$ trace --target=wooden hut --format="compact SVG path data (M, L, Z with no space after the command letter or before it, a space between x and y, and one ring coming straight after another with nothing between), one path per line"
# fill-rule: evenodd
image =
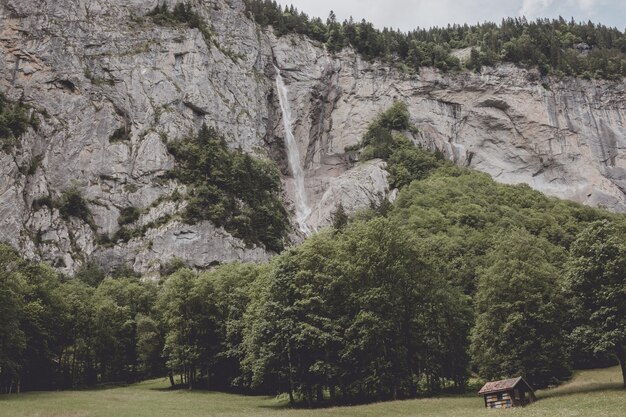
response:
M521 377L497 381L487 382L481 389L478 394L484 396L485 404L486 408L508 408L524 406L537 400L536 399L534 392L528 383Z

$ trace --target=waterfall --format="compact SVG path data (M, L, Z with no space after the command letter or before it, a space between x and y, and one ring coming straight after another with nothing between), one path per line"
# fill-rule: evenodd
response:
M283 79L279 68L275 66L276 76L276 83L282 115L283 123L285 134L285 142L287 150L288 161L291 173L294 179L295 191L296 220L302 232L309 235L312 231L306 223L306 219L311 214L311 209L308 205L304 182L304 172L301 164L300 155L293 131L293 122L289 105L288 90Z

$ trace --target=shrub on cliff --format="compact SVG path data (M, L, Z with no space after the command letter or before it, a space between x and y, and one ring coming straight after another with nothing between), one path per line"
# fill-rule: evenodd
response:
M86 223L93 227L93 220L91 211L80 190L76 187L71 187L63 192L58 204L59 211L62 217L67 220L71 217L74 217L82 220Z
M188 205L183 214L184 221L191 223L206 220L223 227L233 235L251 244L262 244L270 250L279 251L283 250L283 239L286 234L289 222L287 213L280 198L281 187L279 170L272 161L256 158L239 150L229 149L224 139L214 128L204 125L197 135L169 143L168 149L178 162L171 175L190 187L188 198Z
M379 115L369 126L360 144L347 150L362 149L360 159L365 160L380 158L387 162L387 169L390 174L390 185L394 188L401 188L409 184L413 181L423 179L431 172L445 163L441 154L437 152L431 152L416 146L405 136L404 132L417 133L417 128L411 124L409 110L404 102L396 101L389 109Z
M27 130L29 126L36 127L38 123L36 116L29 116L28 111L28 107L21 102L12 102L5 97L4 94L0 93L0 151L9 152L14 148L19 146L18 138Z

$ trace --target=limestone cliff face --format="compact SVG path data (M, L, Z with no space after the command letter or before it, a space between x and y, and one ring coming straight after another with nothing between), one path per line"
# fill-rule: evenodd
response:
M160 0L3 0L0 4L0 90L13 99L22 99L40 114L41 126L21 137L22 146L8 154L0 153L0 239L20 248L27 256L52 262L69 274L90 256L108 267L128 262L139 272L157 271L159 263L177 255L198 268L234 260L263 261L272 255L260 247L250 247L208 222L188 226L175 219L185 203L170 196L185 189L162 175L175 164L164 143L185 135L205 122L223 132L232 146L278 161L285 175L286 202L291 202L293 193L283 145L284 131L275 84L274 64L279 68L287 86L312 214L307 221L314 229L327 225L330 214L340 201L351 212L391 193L382 161L353 165L345 158L344 148L359 141L369 122L397 98L406 101L420 133L414 141L443 150L454 161L492 174L497 180L510 183L524 182L545 193L626 212L626 84L568 79L554 80L506 65L479 74L445 75L428 69L411 78L382 65L367 63L348 49L333 57L320 46L298 35L277 38L268 30L261 30L245 15L242 0L198 0L191 3L212 29L213 39L207 42L199 31L182 26L158 26L145 16ZM56 209L32 206L33 200L49 195L55 198L71 186L81 189L94 216L94 227L74 218L64 220ZM132 206L144 212L132 227L148 226L143 236L112 247L96 244L98 235L116 233L121 209ZM124 132L125 140L114 140L116 132Z
M197 5L198 12L213 26L216 36L215 42L207 42L198 30L181 27L157 26L145 15L157 5L157 0L6 0L0 8L0 49L1 89L14 99L21 98L46 115L38 132L31 131L22 138L23 148L12 155L1 154L0 215L2 239L18 247L31 257L49 260L71 274L86 257L94 256L108 266L127 261L140 272L158 269L158 263L176 255L198 268L229 260L262 261L270 256L263 248L250 248L224 231L208 223L189 226L173 221L147 231L146 236L104 250L96 245L96 234L113 234L119 227L117 220L122 208L132 206L146 211L132 227L141 227L180 210L182 203L167 198L181 186L161 177L174 163L165 146L165 138L176 139L200 127L203 122L216 126L227 136L232 146L263 154L267 148L269 107L267 97L273 86L264 72L272 52L253 23L243 17L243 3L216 1ZM31 207L33 199L48 195L59 196L62 191L73 186L78 187L89 202L96 228L92 228L76 219L63 220L56 209L43 208L35 212ZM120 128L129 140L114 141L110 139ZM41 160L33 173L25 174L24 166L32 166L34 160Z
M421 131L414 141L428 147L440 149L456 163L490 173L496 180L507 183L525 183L547 194L617 211L626 212L626 82L591 81L568 78L561 80L542 77L536 72L505 65L485 70L481 73L442 74L430 69L422 70L418 76L405 76L384 66L365 62L351 51L344 51L333 60L312 45L309 50L302 47L303 39L292 40L299 45L295 53L282 38L274 49L278 60L285 68L292 68L292 86L297 91L294 105L302 114L298 137L308 139L306 164L314 170L331 155L341 154L344 148L359 141L371 120L397 100L407 102L413 122Z

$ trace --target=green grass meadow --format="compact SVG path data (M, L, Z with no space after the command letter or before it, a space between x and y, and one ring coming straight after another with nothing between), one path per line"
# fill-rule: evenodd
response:
M470 395L379 403L364 406L342 407L312 410L290 409L284 400L271 397L246 396L198 391L168 390L168 380L153 380L130 386L106 389L58 392L39 392L0 396L0 416L73 417L240 417L269 416L282 417L321 416L372 417L376 416L465 417L503 415L533 417L626 417L626 390L621 388L621 374L618 367L577 372L571 381L557 388L537 392L539 401L523 409L499 410L488 410L484 408L482 396Z

